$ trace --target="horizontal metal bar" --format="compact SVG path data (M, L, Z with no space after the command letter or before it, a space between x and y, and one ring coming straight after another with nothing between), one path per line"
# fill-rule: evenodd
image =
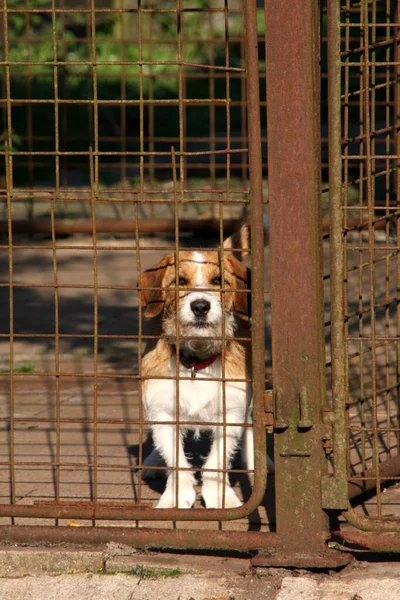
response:
M97 339L120 340L154 340L159 339L159 336L153 335L142 335L134 334L130 335L116 334L97 334ZM31 373L17 372L12 372L13 375L22 376L27 376L31 375L36 376L40 375L55 376L71 376L71 372L53 371L44 372L36 371ZM50 339L55 337L55 333L50 334L34 333L17 333L13 332L13 337L31 339L39 338ZM235 337L203 336L203 340L232 341L249 341L250 337ZM72 339L76 338L85 339L93 339L95 334L70 334L58 333L58 338ZM211 380L234 381L247 381L250 379L233 379L217 378ZM181 340L186 340L197 339L194 336L181 336ZM11 333L1 333L0 338L9 338ZM166 340L176 340L171 336L166 335L162 337ZM168 376L155 376L150 378L171 378ZM19 285L12 285L13 289ZM36 286L22 286L25 287L38 287ZM80 289L79 285L76 289ZM103 289L99 287L95 289ZM70 286L74 288L76 286Z
M101 373L97 373L96 376L99 379L132 379L144 381L145 380L161 380L174 381L178 380L183 381L192 381L192 377L178 376L179 377L170 376L152 375L144 376L140 374L134 375L117 375L114 373L107 374ZM16 377L31 377L38 378L46 376L47 377L63 377L92 378L94 375L94 371L90 373L74 372L69 373L57 372L37 373L33 372L27 373L12 373L13 380ZM216 377L202 377L201 381L224 382L230 383L233 382L244 382L252 381L250 378L246 379L240 379ZM5 372L4 375L6 377L10 376L10 372ZM76 338L82 337L77 335Z
M241 519L252 513L260 505L265 490L254 489L250 500L236 508L207 509L201 508L193 508L189 510L174 508L160 510L152 507L144 507L135 503L129 502L115 506L110 502L89 502L83 501L79 503L54 503L50 505L44 505L0 504L0 517L19 517L44 519L48 518L61 519L104 520L114 521L119 520L132 521L136 520L157 521L225 521Z
M357 513L353 509L349 508L349 510L343 512L344 519L351 525L357 529L367 532L381 533L386 532L397 532L397 536L400 532L400 518L387 520L389 519L365 517Z
M142 469L158 471L166 471L168 467L148 467L144 465L123 465L111 462L110 463L90 462L83 463L62 461L58 462L54 461L45 462L31 461L14 461L15 468L28 467L38 467L38 470L45 470L45 468L52 468L56 467L63 468L71 468L84 470L91 469L95 467L104 471L110 470L133 471L141 471ZM254 470L244 469L208 469L200 466L187 468L179 467L179 471L196 473L201 472L240 474L245 474L254 473ZM55 505L55 501L38 501L34 503L37 507L46 504L51 504ZM74 502L65 501L58 503L67 506L71 506ZM10 462L0 462L0 466L9 467ZM126 506L129 502L127 499L126 504L120 502L117 506ZM114 502L110 502L108 506L115 506ZM117 430L113 430L113 434ZM150 506L148 504L142 506ZM170 470L176 470L171 468Z
M9 100L10 105L43 105L41 104L50 105L56 104L59 105L85 105L112 106L127 106L131 105L135 106L148 105L173 106L180 106L180 103L185 104L201 106L218 105L226 106L235 104L229 99L186 98L178 99L120 99L107 100L63 99L21 99L20 98ZM0 100L0 104L7 102Z
M138 8L102 8L98 7L92 8L71 8L73 7L63 8L23 8L25 9L7 7L4 11L10 14L14 13L29 14L55 13L56 14L73 14L73 13L94 15L92 14L119 14L123 13L128 14L132 13L133 14L143 13L152 14L164 14L191 13L195 12L208 13L225 13L225 8L213 8L209 7L203 8L156 8L146 8L142 7ZM229 8L229 13L242 13L240 9Z
M10 156L20 157L21 156L50 156L54 157L65 156L90 156L90 152L84 151L26 151L10 150L6 153ZM92 155L102 157L115 156L159 157L170 157L170 152L164 151L118 151L114 150L112 151L101 151L93 152ZM247 153L247 148L222 148L224 149L217 150L185 151L175 153L181 156L200 156L223 155L243 153ZM0 155L5 156L5 151L1 151Z
M1 417L0 422L9 422L11 418L16 423L40 423L44 424L53 423L76 424L91 424L96 423L100 425L103 424L119 424L142 425L145 423L139 419L133 420L122 419L118 420L110 420L98 418L94 421L94 419L76 419L33 417L21 417L12 416L8 417ZM202 421L191 421L179 420L179 425L192 426L200 426L206 429L208 427L222 427L226 425L224 422ZM148 425L165 425L176 426L178 420L172 421L151 421L146 419L145 424ZM229 427L251 427L251 425L238 422L234 423L229 422Z
M55 219L53 225L50 219L35 219L31 220L13 220L12 225L13 234L28 233L33 234L51 234L53 230L56 235L79 234L93 235L93 222L89 219ZM111 219L109 220L95 220L96 233L135 233L137 224L132 220ZM213 233L219 233L219 221L212 219L181 219L179 223L180 232ZM157 233L173 233L175 226L173 219L141 219L138 224L139 232L144 234ZM238 220L225 220L224 225L224 232L227 234L237 230ZM348 225L349 229L359 230L366 229L369 224L350 220ZM384 230L389 217L385 217L377 220L374 226L375 230ZM7 221L0 220L0 234L8 232L9 225ZM330 231L329 219L323 219L322 224L323 231ZM126 202L133 203L139 201L133 198L122 200L113 198L112 202ZM90 201L90 198L80 198L80 201ZM168 200L163 199L156 202L168 203ZM64 197L63 201L69 202L69 197ZM108 202L99 197L97 201ZM210 199L202 201L209 203ZM238 200L240 204L246 201ZM225 204L226 200L220 200Z
M160 204L165 205L173 204L173 199L163 197L163 190L147 190L142 197L140 190L135 188L128 190L111 190L108 192L118 194L117 197L105 196L102 193L96 194L96 203L143 205L143 204L154 205ZM191 195L190 200L184 197L182 201L183 206L189 202L193 204L197 203L233 205L237 204L244 205L249 204L249 192L240 190L208 190L208 193L201 190L196 192L198 194L209 194L206 198ZM45 197L41 197L38 193L44 193L42 189L35 192L26 192L23 197L14 195L11 200L14 202L26 202L31 200L29 194L35 194L35 201L53 201L69 203L78 202L91 202L91 197L90 192L82 191L86 196L77 196L52 193ZM159 198L153 198L145 197L154 194L158 194ZM166 196L171 196L171 191L164 192ZM209 165L202 165L202 168L209 168ZM5 199L5 194L1 194L0 198ZM187 192L193 194L187 189L184 194ZM242 197L236 198L232 196L240 196ZM131 196L126 199L125 195ZM214 195L214 199L209 197Z
M229 550L245 552L257 550L262 548L270 549L271 554L275 554L280 545L278 537L274 532L263 533L251 531L244 532L216 531L211 532L206 530L177 530L122 527L76 527L28 526L20 525L18 526L0 526L0 541L32 544L36 542L56 544L67 543L90 545L102 545L113 541L140 548L151 548L198 549Z
M379 552L400 553L400 535L396 532L381 532L377 531L371 532L360 531L346 526L341 526L340 529L332 532L333 535L341 540L345 540L348 544L354 544L360 547L369 549L374 552Z
M212 531L196 529L186 530L179 530L121 527L103 527L29 526L20 525L16 526L0 526L0 542L7 543L35 545L39 543L43 545L64 544L98 546L113 542L130 546L140 549L171 549L188 551L193 550L247 552L261 552L251 560L253 566L270 567L324 568L334 568L346 565L354 559L350 554L327 549L318 556L308 554L306 548L302 555L294 555L275 532L239 531Z
M245 72L244 68L237 67L210 65L184 61L150 61L146 60L138 61L126 61L122 60L114 61L45 61L29 61L0 61L0 66L48 66L52 67L65 66L89 66L93 67L104 66L136 66L140 67L147 66L184 66L204 69L208 71L213 70L226 72L241 73ZM62 102L62 98L50 100L57 103ZM37 43L44 40L35 39L35 43ZM188 74L189 78L193 77L193 74ZM203 39L201 40L204 44L207 41ZM44 99L45 102L49 101L48 99ZM131 38L128 42L132 43ZM20 75L17 72L15 76ZM92 100L87 101L92 102Z

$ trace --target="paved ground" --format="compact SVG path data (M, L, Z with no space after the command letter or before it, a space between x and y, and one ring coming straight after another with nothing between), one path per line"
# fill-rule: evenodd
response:
M122 546L111 544L106 549L94 551L82 550L0 549L0 598L6 600L241 600L398 600L400 596L400 563L365 563L355 562L338 573L322 574L276 569L251 569L248 560L216 557L142 554L136 553Z

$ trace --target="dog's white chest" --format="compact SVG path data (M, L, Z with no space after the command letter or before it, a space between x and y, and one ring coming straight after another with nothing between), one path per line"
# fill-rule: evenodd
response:
M181 411L192 417L197 417L201 420L209 420L209 414L219 414L222 409L222 385L221 381L208 381L209 378L216 378L220 379L222 374L221 364L221 360L217 359L213 364L201 370L194 373L189 369L180 364L180 376L185 378L190 377L190 379L181 379L178 386L179 392L179 400Z
M170 361L169 374L172 379L154 380L148 380L143 399L147 412L154 414L160 411L175 415L179 406L179 420L192 419L210 421L210 414L215 415L221 412L222 406L222 386L221 381L208 381L209 378L221 378L221 362L219 358L211 365L200 371L196 371L196 376L192 377L191 370L179 364L179 375L182 379L176 382L176 360L173 356Z
M209 379L221 379L222 375L221 359L217 359L214 363L196 373L196 377L192 377L191 370L179 364L179 374L181 378L177 387L176 378L176 365L175 356L170 359L170 366L169 373L172 379L149 380L145 387L143 398L148 420L153 421L175 419L179 413L179 421L190 421L207 423L223 420L224 406L227 413L233 410L237 414L238 420L244 418L248 399L249 388L245 383L225 383L225 399L223 393L222 382Z

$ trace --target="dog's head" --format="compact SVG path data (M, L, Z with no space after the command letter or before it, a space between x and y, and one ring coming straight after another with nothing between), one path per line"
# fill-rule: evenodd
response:
M161 316L164 334L175 337L178 329L180 336L192 338L188 341L181 341L181 347L192 353L207 355L220 349L221 341L210 340L213 336L221 338L223 323L225 336L230 337L235 333L237 319L249 320L249 298L250 270L233 255L228 244L224 250L180 251L177 256L173 253L165 257L157 264L143 273L141 279L141 298L146 319Z

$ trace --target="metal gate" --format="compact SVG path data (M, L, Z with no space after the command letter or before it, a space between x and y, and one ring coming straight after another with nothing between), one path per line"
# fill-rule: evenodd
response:
M254 554L253 564L324 567L346 564L350 556L330 548L329 516L341 511L347 521L359 527L395 531L396 524L384 518L381 483L398 477L398 367L391 368L398 344L397 289L392 289L389 274L398 273L397 198L388 191L398 167L397 116L398 92L397 15L388 3L347 3L342 13L337 2L321 9L314 0L247 2L168 1L104 0L27 0L23 8L14 0L1 0L2 55L1 62L3 132L0 143L2 212L0 222L2 328L0 332L4 403L0 415L0 540L99 543L116 539L139 547L237 550ZM139 293L166 291L161 284L141 285L139 275L169 253L178 264L184 247L201 253L205 246L218 249L218 264L223 262L223 242L245 219L251 226L252 375L238 381L252 386L255 459L254 473L237 461L230 465L223 444L223 466L212 471L229 476L243 505L236 508L204 509L198 499L191 510L153 508L166 482L148 484L142 476L150 445L141 396L146 377L142 367L143 343L158 341L161 332L147 332ZM377 511L375 520L366 522L348 503L360 481L364 492L376 487ZM354 135L348 131L353 101L362 110L364 128ZM266 432L273 434L275 475L267 474ZM329 225L321 183L329 167ZM383 204L374 200L380 175L387 182ZM329 166L320 139L328 121ZM346 539L361 538L341 524L335 535ZM202 464L182 468L177 460L174 470L207 473ZM383 292L373 282L378 268L386 275ZM383 127L371 125L379 105L385 120ZM324 289L331 284L325 307L328 336L324 340ZM207 424L227 432L226 406L221 422ZM228 380L223 369L220 381L223 399ZM329 335L332 340L332 357L325 366ZM355 294L359 305L347 308L345 301ZM365 272L369 274L369 292L363 296ZM359 391L348 393L352 381L360 381ZM385 424L380 423L380 402L385 408ZM268 248L264 250L264 227L268 225ZM359 87L350 85L353 67ZM178 406L175 429L182 425ZM222 332L222 347L231 340ZM266 140L269 158L263 161ZM221 298L230 291L222 285ZM250 291L248 278L242 293Z
M396 510L400 470L399 451L399 302L398 298L399 264L399 181L398 177L399 153L399 11L397 3L363 2L359 4L349 2L341 8L338 3L328 3L328 62L329 132L329 190L331 231L332 323L332 375L334 442L334 478L326 480L324 504L327 508L344 509L343 518L357 529L376 533L364 534L342 525L340 534L346 539L376 550L399 550L394 532L399 532L399 516ZM367 499L358 509L347 505L349 501L362 495Z
M89 1L83 6L72 1L28 2L24 8L11 0L2 3L3 176L3 282L3 332L8 358L3 370L2 451L2 498L0 510L2 539L73 540L80 543L120 540L141 546L249 550L277 545L260 531L269 529L263 505L267 479L264 404L265 377L264 336L264 222L256 4L185 2L149 3ZM252 385L256 460L253 486L240 464L229 465L224 443L221 471L237 481L236 489L244 503L238 508L203 509L198 500L192 510L154 508L166 481L145 482L142 475L150 445L146 440L150 425L144 415L141 394L146 378L142 365L143 344L161 336L144 330L145 316L139 297L149 291L163 291L160 283L144 284L139 275L169 253L178 264L185 246L200 253L207 244L220 251L216 264L223 263L223 242L244 219L250 222L252 243L252 317L258 324L252 332L252 372L238 382ZM220 423L205 423L219 431L244 425L228 423L225 409ZM186 467L180 461L174 470L208 473L201 465ZM178 409L175 425L197 426L195 417L183 424ZM222 397L225 405L228 377L222 369ZM186 380L179 372L168 377ZM233 292L222 287L222 298ZM206 119L206 132L198 123ZM244 294L250 281L243 280Z

